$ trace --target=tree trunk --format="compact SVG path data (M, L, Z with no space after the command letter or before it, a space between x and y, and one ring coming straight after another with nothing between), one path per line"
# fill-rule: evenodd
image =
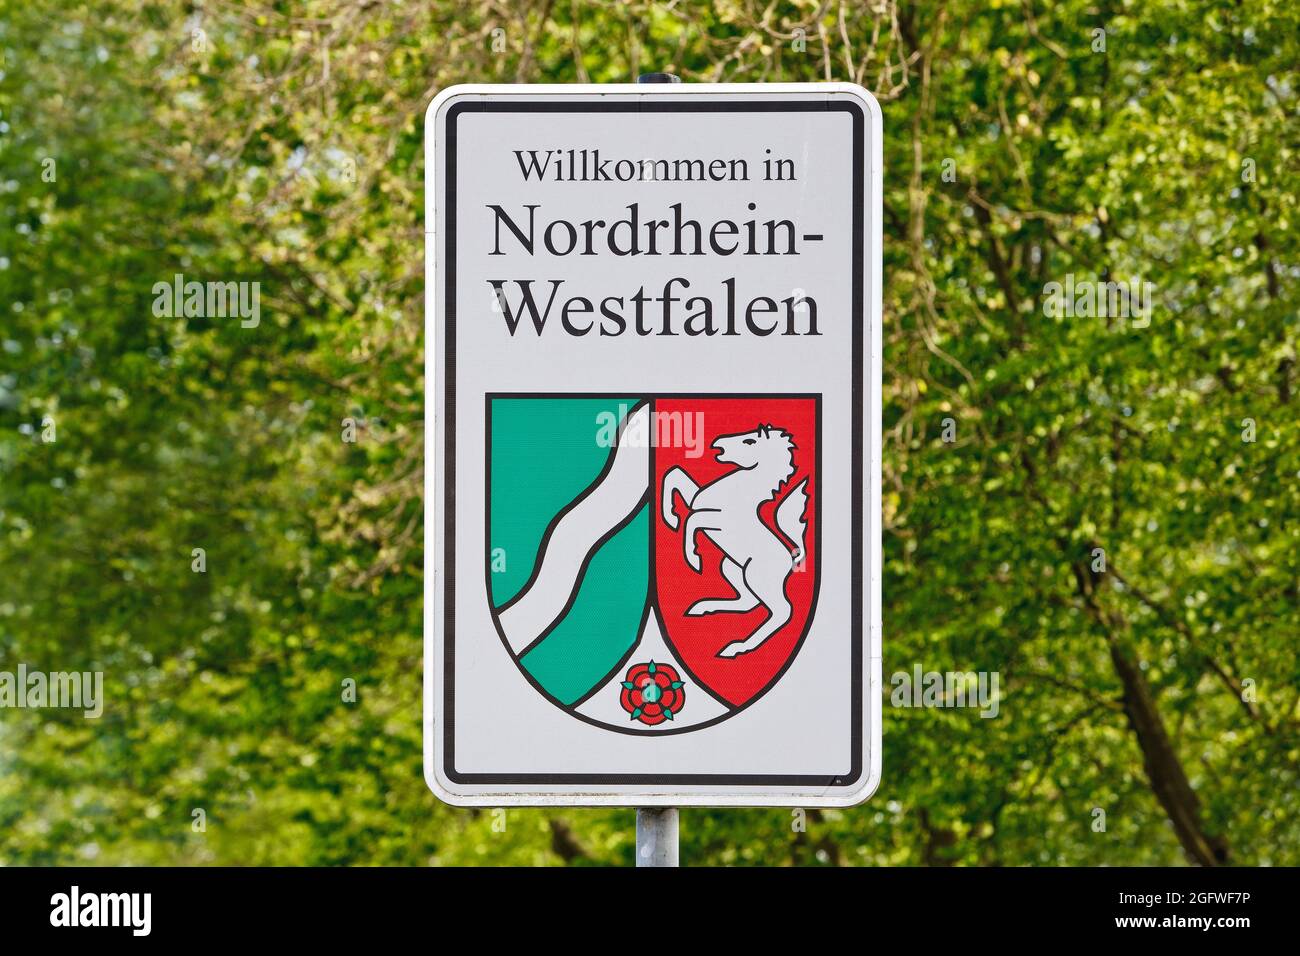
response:
M1108 635L1110 656L1124 689L1123 705L1143 755L1145 770L1155 795L1171 821L1180 842L1191 859L1205 867L1227 863L1229 853L1227 841L1223 836L1206 834L1200 820L1200 804L1169 738L1145 677L1141 670L1112 636Z
M1123 706L1143 756L1145 770L1155 796L1171 821L1180 843L1191 860L1203 866L1215 866L1228 862L1229 847L1225 836L1206 833L1200 818L1200 803L1169 737L1148 683L1140 667L1122 646L1119 635L1127 630L1127 621L1103 609L1096 599L1095 586L1101 574L1076 561L1074 571L1079 591L1090 614L1102 628L1113 665L1123 687Z

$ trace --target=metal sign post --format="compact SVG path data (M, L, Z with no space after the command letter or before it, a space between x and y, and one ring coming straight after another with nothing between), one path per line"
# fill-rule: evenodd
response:
M636 867L677 867L679 863L679 812L677 808L639 808L636 815Z

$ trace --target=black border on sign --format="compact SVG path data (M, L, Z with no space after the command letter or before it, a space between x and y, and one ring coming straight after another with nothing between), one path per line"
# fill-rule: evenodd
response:
M854 785L862 776L862 716L864 703L862 681L862 596L863 562L862 517L864 394L863 390L865 191L865 115L859 103L824 100L755 100L735 102L695 99L683 101L621 101L613 100L546 102L479 100L453 104L446 110L444 208L446 228L444 255L444 383L444 543L443 772L451 782L469 785L559 785L668 787L686 785L770 788L776 786L843 788ZM454 767L455 595L455 452L456 402L455 383L457 118L464 112L524 113L685 112L849 112L853 124L852 463L851 676L852 685L850 770L844 775L721 774L461 773Z

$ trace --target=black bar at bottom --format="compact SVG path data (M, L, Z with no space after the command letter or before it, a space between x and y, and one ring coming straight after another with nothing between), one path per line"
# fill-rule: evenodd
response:
M476 940L497 948L507 939L538 941L578 935L592 945L605 938L615 950L644 933L679 931L697 937L725 933L731 944L752 934L761 941L777 919L802 936L815 934L819 948L830 938L854 942L971 938L1084 940L1097 936L1181 940L1192 934L1229 944L1262 929L1272 938L1295 924L1294 871L1258 869L780 869L680 869L656 876L630 869L0 869L0 926L6 943L26 938L139 941L150 938L169 944L268 941L338 945L347 941L407 940L460 946ZM135 934L144 927L144 896L148 893L148 936ZM84 926L116 919L117 926ZM74 888L78 915L71 919Z

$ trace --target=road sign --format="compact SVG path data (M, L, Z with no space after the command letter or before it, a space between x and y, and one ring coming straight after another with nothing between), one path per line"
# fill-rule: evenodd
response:
M463 86L445 90L426 116L427 316L426 382L425 767L429 785L444 801L464 805L549 804L846 806L868 797L880 771L881 121L872 96L851 84Z

